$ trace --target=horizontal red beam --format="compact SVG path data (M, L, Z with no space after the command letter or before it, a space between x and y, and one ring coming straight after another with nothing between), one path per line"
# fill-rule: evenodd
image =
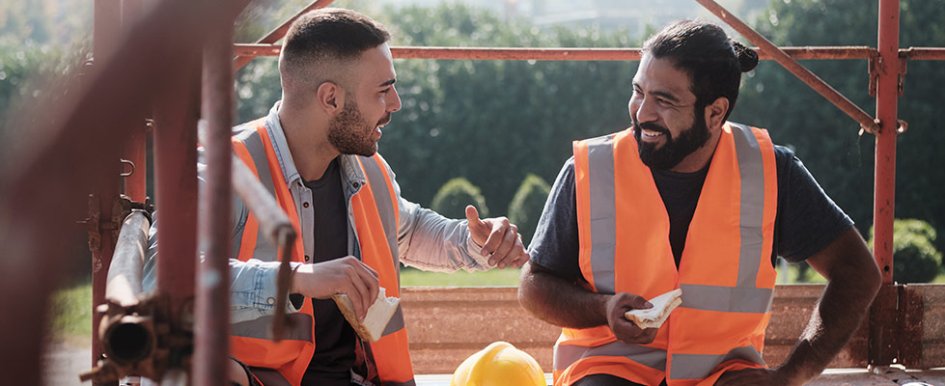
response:
M945 48L919 47L911 47L907 49L899 49L899 56L907 58L911 60L926 60L941 61L945 60Z
M597 61L640 60L641 48L503 48L481 47L392 47L393 56L400 59L484 60L531 60L564 61ZM876 49L863 46L839 46L835 47L787 47L781 48L792 58L800 60L830 60L868 59L876 55ZM278 56L282 45L274 44L235 44L234 53L242 57L265 56ZM759 51L760 60L773 60L768 54Z

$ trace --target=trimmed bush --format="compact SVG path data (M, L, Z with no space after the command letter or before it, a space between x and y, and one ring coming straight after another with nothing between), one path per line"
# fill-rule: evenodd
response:
M893 276L895 281L901 283L926 283L931 281L939 274L942 261L942 253L934 246L937 235L935 229L927 222L916 219L898 219L894 221L893 266ZM870 231L870 245L872 248L875 237L873 227Z
M540 177L534 174L528 174L520 185L509 206L508 212L508 216L511 222L517 225L525 245L529 244L535 231L546 200L551 188L549 184Z
M465 206L470 205L475 206L479 212L481 218L485 218L489 216L489 212L485 198L481 193L480 189L465 178L461 177L457 177L446 182L438 191L432 200L431 209L449 218L465 219Z

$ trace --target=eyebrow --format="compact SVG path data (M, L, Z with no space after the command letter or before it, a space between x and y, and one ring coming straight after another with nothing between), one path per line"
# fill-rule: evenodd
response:
M655 90L657 91L651 91L650 94L666 99L674 103L680 103L680 99L673 94L667 91ZM638 83L634 82L632 84L635 90L642 90Z
M378 85L378 87L384 87L392 85L396 82L396 79L390 79Z
M674 103L679 103L680 101L679 99L672 94L668 92L662 91L653 91L652 94L656 96L664 98Z

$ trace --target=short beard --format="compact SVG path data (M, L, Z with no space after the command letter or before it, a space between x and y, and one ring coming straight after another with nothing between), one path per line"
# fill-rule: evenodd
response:
M673 139L669 130L654 123L648 122L641 123L633 122L634 135L637 140L640 157L643 163L652 169L659 170L669 170L675 167L687 156L699 149L708 141L710 134L704 119L696 117L692 126L686 130L682 131L678 138ZM666 140L660 148L653 144L641 141L642 129L659 132L663 134Z
M377 143L373 138L373 134L375 127L368 124L364 119L357 105L352 98L346 101L344 108L337 116L333 118L329 124L328 139L330 144L336 148L342 154L354 154L369 157L374 155L377 151Z

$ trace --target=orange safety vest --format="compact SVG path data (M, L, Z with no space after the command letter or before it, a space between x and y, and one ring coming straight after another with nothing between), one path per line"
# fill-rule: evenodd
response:
M354 183L361 188L350 200L362 262L378 272L380 284L386 289L387 296L399 297L399 263L396 234L399 221L398 199L383 158L377 154L372 157L356 157L367 180ZM315 351L314 318L312 300L306 298L300 312L287 315L291 320L283 340L277 343L269 339L271 316L231 325L230 349L233 356L248 366L273 370L254 371L256 378L267 386L282 385L299 385ZM297 233L300 232L298 209L287 184L265 124L265 118L247 124L232 139L235 153L254 173L273 195L289 216ZM386 328L381 339L370 344L381 385L415 385L402 312L399 308ZM239 245L234 252L242 262L252 258L265 261L277 260L276 248L260 232L258 219L250 212L246 218ZM303 238L297 237L294 247L294 260L301 262L304 255Z
M648 299L676 288L682 288L682 305L675 310L650 344L638 345L618 341L607 325L580 330L564 328L555 346L554 357L555 386L569 385L590 374L609 374L647 385L656 385L665 379L668 385L712 385L724 371L765 366L762 356L765 329L768 323L776 273L770 263L777 201L777 177L773 145L766 131L732 123L725 123L688 232L680 265L676 267L669 240L669 218L649 168L640 161L636 141L631 130L574 143L574 156L580 269L591 290L598 293L628 292Z

